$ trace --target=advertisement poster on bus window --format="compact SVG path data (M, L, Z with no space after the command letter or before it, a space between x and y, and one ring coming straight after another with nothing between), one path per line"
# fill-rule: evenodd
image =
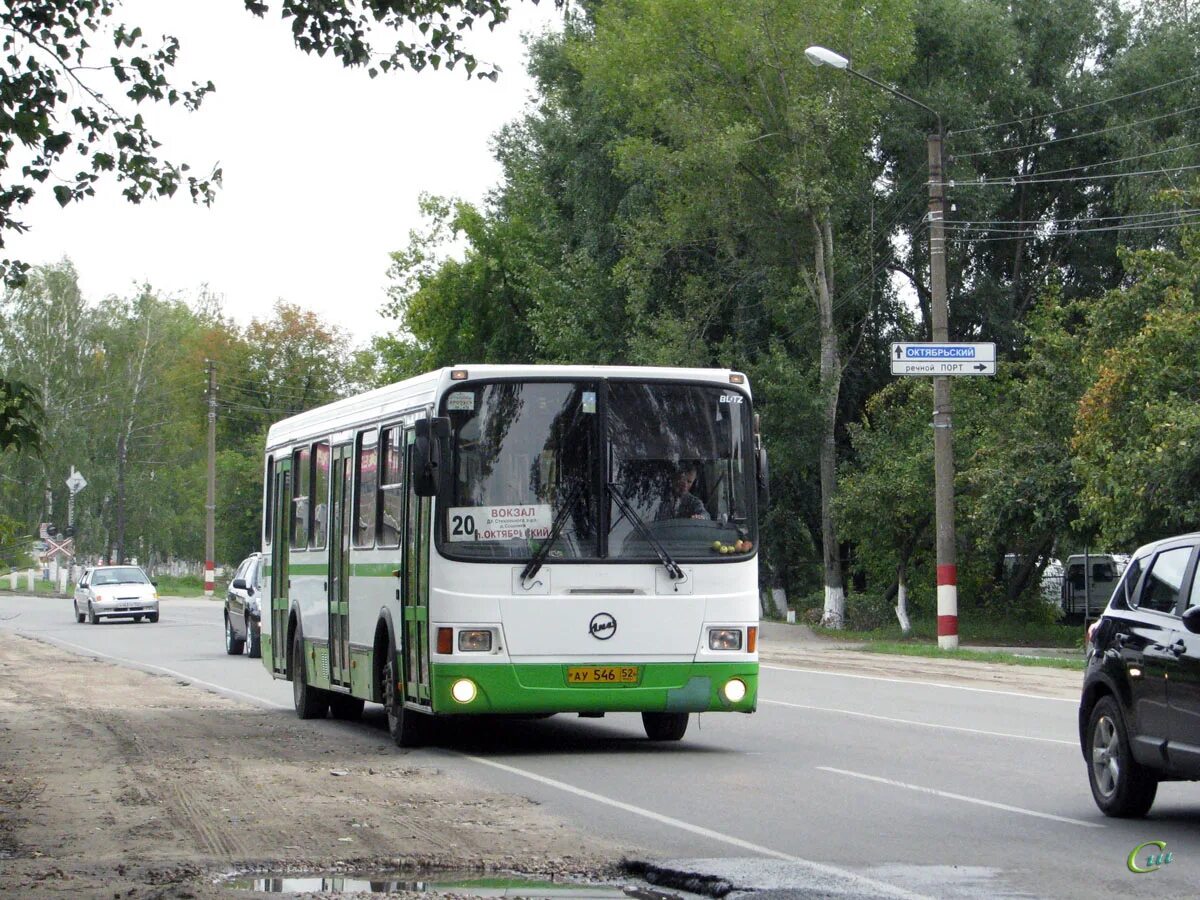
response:
M549 535L552 523L552 510L550 504L512 504L470 507L454 507L447 510L447 533L451 542L486 540L491 541L534 538L544 538Z

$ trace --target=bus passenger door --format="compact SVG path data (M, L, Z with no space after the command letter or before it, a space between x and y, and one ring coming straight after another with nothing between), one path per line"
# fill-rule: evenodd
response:
M406 700L428 706L430 701L428 605L431 499L417 496L411 475L415 437L415 430L408 428L405 435L406 445L405 471L408 475L406 493L404 538L403 599Z
M333 448L331 480L331 495L328 571L329 653L331 683L350 687L349 614L349 561L352 453L352 445L346 444Z
M289 534L291 511L291 458L286 456L276 462L274 473L273 510L274 533L271 551L270 604L271 648L271 669L273 673L286 676L287 664L287 626L289 610L289 575L288 570Z

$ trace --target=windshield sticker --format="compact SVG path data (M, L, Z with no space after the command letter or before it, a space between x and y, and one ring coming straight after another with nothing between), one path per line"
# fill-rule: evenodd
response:
M447 510L447 529L450 542L479 541L490 541L549 537L552 521L552 507L547 504L517 504L471 507L454 507Z
M583 391L581 397L581 408L583 413L587 414L596 412L596 392L592 391Z
M475 395L471 392L456 392L449 395L447 399L447 411L474 411L475 407Z

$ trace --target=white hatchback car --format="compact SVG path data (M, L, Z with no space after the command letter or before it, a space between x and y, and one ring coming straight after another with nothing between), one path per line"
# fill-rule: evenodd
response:
M159 599L155 585L138 566L99 566L86 569L77 586L74 596L74 612L77 622L97 623L100 618L132 618L136 623L145 618L152 623L159 621Z

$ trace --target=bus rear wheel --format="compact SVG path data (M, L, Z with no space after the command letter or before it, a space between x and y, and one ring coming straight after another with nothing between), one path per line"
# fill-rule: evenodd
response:
M405 708L403 696L397 685L395 645L389 642L389 656L381 671L381 694L387 715L389 733L399 747L410 747L419 746L423 741L425 723L421 714Z
M644 727L648 738L655 741L678 741L683 737L687 730L689 719L689 713L672 713L642 712L642 718Z
M324 691L308 685L306 679L306 665L301 634L297 630L293 642L291 673L292 677L294 704L298 716L303 719L325 718L329 707L328 698Z

